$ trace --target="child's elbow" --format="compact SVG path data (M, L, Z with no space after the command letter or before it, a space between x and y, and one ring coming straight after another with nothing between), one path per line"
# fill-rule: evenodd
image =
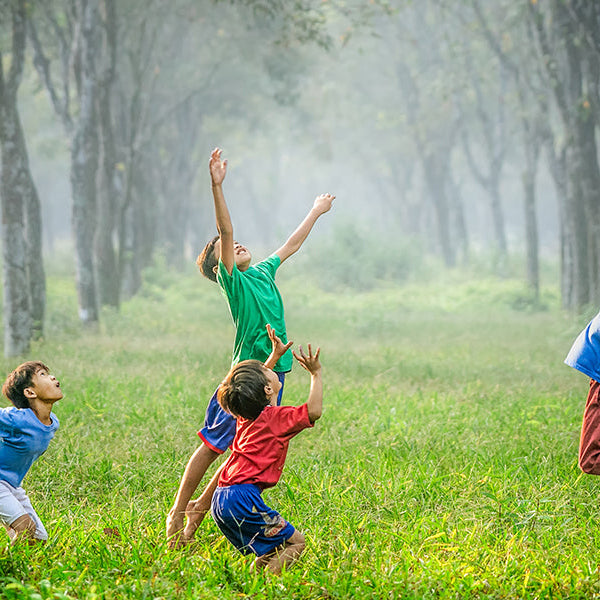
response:
M313 423L317 420L322 416L322 409L320 408L318 409L309 409L308 414L311 423Z

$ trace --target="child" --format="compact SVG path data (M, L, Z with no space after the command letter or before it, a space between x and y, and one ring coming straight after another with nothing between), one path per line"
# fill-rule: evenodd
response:
M47 533L21 485L23 478L35 460L46 451L59 426L58 418L51 412L54 404L63 397L60 384L43 363L31 360L20 365L8 376L2 387L2 392L15 406L0 409L0 520L13 541L20 538L44 541L48 539Z
M576 339L564 362L568 365L580 371L590 377L590 386L583 418L579 452L579 466L585 473L600 475L600 324L600 313L598 313Z
M312 426L322 413L322 380L318 348L313 355L310 343L306 355L300 346L300 355L293 355L311 375L311 386L307 402L300 406L277 406L277 399L281 384L276 374L257 360L242 361L233 367L219 388L218 400L222 407L237 418L237 429L230 456L221 470L218 485L213 496L211 510L215 522L231 543L243 553L256 555L255 568L267 569L278 575L284 566L289 566L300 556L305 546L305 537L277 512L266 505L260 496L263 490L276 484L283 468L290 439L304 429Z
M201 272L208 278L218 283L227 300L236 330L231 367L243 360L254 359L264 362L269 355L271 344L265 326L268 322L286 344L287 340L282 299L275 283L275 274L280 265L299 249L320 216L330 210L335 197L329 194L322 194L315 199L312 209L282 247L264 261L250 266L251 254L245 247L234 241L232 224L222 189L228 162L221 160L222 151L217 148L212 152L209 164L218 235L207 244L197 261ZM166 533L171 547L190 541L203 518L210 508L212 495L218 481L218 473L214 475L202 494L196 501L189 502L210 464L228 449L234 439L236 420L218 405L216 390L207 407L204 426L198 433L203 442L189 460L183 475L175 501L167 517ZM286 373L292 368L291 352L286 352L273 367L281 383L280 400ZM188 517L184 530L184 515Z

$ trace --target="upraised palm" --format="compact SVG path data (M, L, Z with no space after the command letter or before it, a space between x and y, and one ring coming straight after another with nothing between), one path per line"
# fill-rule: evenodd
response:
M227 161L222 161L221 158L222 150L216 147L211 154L209 163L209 167L213 184L221 184L225 178L227 167Z

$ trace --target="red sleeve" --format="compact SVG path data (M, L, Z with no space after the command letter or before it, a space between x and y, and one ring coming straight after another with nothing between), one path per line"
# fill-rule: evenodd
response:
M279 437L286 438L290 438L304 429L312 427L314 425L310 420L308 414L308 407L306 403L300 406L295 406L273 407L276 412L271 420L271 426L273 433Z

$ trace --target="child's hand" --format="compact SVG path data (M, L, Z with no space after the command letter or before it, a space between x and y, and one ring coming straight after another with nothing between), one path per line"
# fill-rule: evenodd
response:
M284 355L287 350L292 346L293 342L291 340L285 345L280 338L276 334L273 328L268 323L266 326L268 336L271 341L272 345L272 351L271 355L277 357L277 359Z
M336 196L327 193L317 196L314 202L313 209L317 211L319 215L321 215L327 212L331 209L333 200L334 200Z
M293 355L303 368L305 368L312 375L314 375L321 371L321 365L319 361L320 348L319 347L313 355L311 344L307 344L308 354L303 351L302 346L299 347L299 354L292 350Z
M212 151L209 163L209 168L213 185L218 185L222 184L226 174L227 166L227 160L221 161L222 149L216 148Z

